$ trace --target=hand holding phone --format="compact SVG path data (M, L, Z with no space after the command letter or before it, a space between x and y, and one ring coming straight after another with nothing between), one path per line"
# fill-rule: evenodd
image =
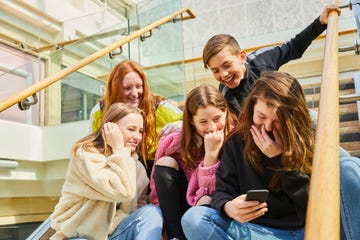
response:
M249 190L247 193L246 197L246 201L253 201L266 202L269 192L267 189L260 189L258 190Z

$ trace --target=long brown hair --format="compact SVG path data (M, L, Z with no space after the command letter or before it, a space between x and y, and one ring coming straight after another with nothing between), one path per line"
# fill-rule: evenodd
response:
M113 69L108 79L106 93L104 97L104 102L103 115L107 112L110 105L116 102L123 102L123 80L126 74L132 72L136 72L140 76L143 81L143 93L142 98L140 102L139 108L144 111L145 115L145 120L146 130L144 130L144 139L142 142L146 151L147 155L150 151L152 146L157 142L156 135L155 126L155 122L156 100L152 94L145 74L139 65L135 61L129 60L124 60L117 64ZM150 157L146 155L142 156L144 161Z
M230 130L232 126L233 122L233 116L230 112L227 105L225 98L221 94L218 89L211 85L203 84L191 90L187 95L184 107L183 118L183 122L181 142L181 150L182 158L184 162L186 167L191 168L195 168L198 164L201 157L204 153L203 139L196 134L193 124L193 117L197 112L198 108L204 108L211 105L226 113L226 119L224 132L225 136ZM199 144L198 139L202 139L201 146L199 149Z
M261 152L254 142L250 130L253 121L254 107L259 98L267 102L267 104L275 108L281 127L278 131L283 147L283 151L281 157L282 169L272 169L278 171L295 171L307 174L311 174L312 161L314 146L314 140L311 125L311 121L305 97L300 83L292 76L286 73L280 72L264 72L261 76L255 83L253 89L244 103L239 116L239 123L234 132L238 134L243 138L245 145L245 156L250 162L253 168L260 173L263 171L262 166ZM279 187L280 181L277 176L272 180L271 187L275 189Z
M129 114L132 113L141 115L142 118L145 119L145 116L143 111L136 107L126 103L115 103L109 106L108 110L102 118L101 124L97 131L87 136L82 138L75 143L71 151L72 156L75 156L77 149L82 148L86 151L93 152L98 152L107 156L112 155L112 149L106 142L103 137L103 128L104 124L108 122L112 122L116 123L117 122ZM137 153L142 156L145 154L145 148L144 144L140 144L137 148ZM144 123L144 130L146 129L146 125Z

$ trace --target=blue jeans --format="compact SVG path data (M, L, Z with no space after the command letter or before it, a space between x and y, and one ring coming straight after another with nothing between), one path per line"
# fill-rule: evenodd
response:
M360 239L360 159L353 157L342 157L340 160L340 208L341 212L342 232L342 238L347 237L344 239L351 240Z
M233 240L245 240L256 239L277 240L281 239L292 240L300 240L304 239L304 229L292 230L287 230L271 228L247 222L248 223L241 223L237 221L222 217L216 210L208 207L200 206L196 206L191 208L182 216L182 226L185 234L188 240L211 240L209 239L218 240L224 239Z
M354 18L357 28L358 34L358 39L360 39L360 7L359 3L360 3L358 0L351 0L350 2L353 4L352 7Z
M341 147L339 147L339 159L347 157L351 157L351 156L346 150Z
M108 236L108 240L117 240L130 239L128 240L136 239L157 240L161 239L163 222L160 208L156 205L148 204L138 209L122 221L121 222L114 231L113 233Z
M159 207L155 205L149 204L138 209L122 221L120 223L114 231L113 233L108 236L108 240L124 240L122 239L131 240L136 239L143 240L141 239L152 240L160 240L162 233L162 227L163 223L161 211ZM73 240L88 240L85 238L79 238L70 238Z

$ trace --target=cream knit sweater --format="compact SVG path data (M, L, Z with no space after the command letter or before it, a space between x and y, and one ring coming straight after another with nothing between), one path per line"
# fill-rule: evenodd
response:
M129 149L124 147L118 150L107 158L103 154L87 152L82 149L78 149L76 157L71 159L69 165L61 197L52 215L52 227L57 232L50 238L54 240L65 239L72 237L83 237L89 239L106 240L108 234L112 233L122 220L142 205L146 204L145 197L149 181L144 166L139 162L136 154L132 155ZM120 203L120 207L116 211L116 203Z

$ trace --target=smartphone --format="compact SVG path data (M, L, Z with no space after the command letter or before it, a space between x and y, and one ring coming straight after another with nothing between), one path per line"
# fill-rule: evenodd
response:
M258 190L249 190L247 193L246 197L246 201L253 201L266 202L269 192L267 189L260 189Z

